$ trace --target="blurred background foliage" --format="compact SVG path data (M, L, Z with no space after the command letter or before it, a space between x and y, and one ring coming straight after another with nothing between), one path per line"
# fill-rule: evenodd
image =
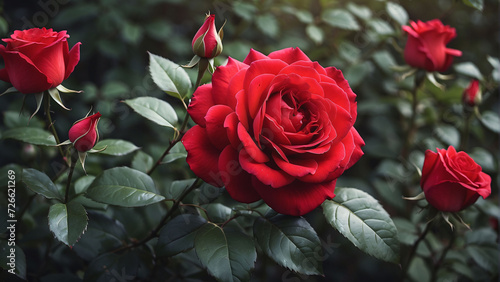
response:
M143 150L122 157L89 156L86 164L88 175L95 175L101 170L119 165L148 164L159 157L174 133L152 123L147 123L120 101L141 96L155 96L168 101L184 116L182 105L155 87L148 71L148 51L181 64L187 64L192 57L191 40L208 12L215 14L218 28L227 20L224 30L224 51L216 60L216 64L223 64L228 55L242 61L251 47L266 54L278 49L294 46L300 47L309 57L324 66L334 66L342 70L358 97L358 116L356 127L365 141L365 156L339 179L338 185L363 189L377 198L394 218L404 246L414 242L418 226L412 223L422 222L418 206L401 200L401 196L412 196L420 193L419 178L414 165L421 168L425 150L459 145L464 120L461 99L462 92L472 78L480 79L483 87L482 120L474 119L467 151L493 179L491 202L479 201L478 205L487 214L497 200L499 181L498 167L499 151L499 106L498 83L500 79L499 60L499 0L472 1L441 0L399 1L255 0L251 1L163 0L66 0L12 1L3 1L0 36L5 38L15 30L42 26L68 31L70 48L77 42L82 42L80 63L64 85L72 89L82 89L85 93L64 95L63 100L72 111L55 110L54 117L60 137L64 139L71 124L88 112L91 107L103 115L99 127L101 138L127 139ZM457 29L457 37L447 46L464 52L446 73L455 75L453 80L439 82L447 85L444 91L428 81L418 94L419 99L417 124L419 128L414 145L402 156L404 130L411 112L411 90L414 85L413 77L401 79L403 73L394 70L396 66L404 65L402 53L406 39L400 28L411 20L427 21L438 17L445 24ZM326 244L325 278L300 276L275 265L263 256L259 258L253 279L293 281L316 279L320 281L363 281L394 280L398 274L398 266L376 260L355 249L337 232L325 225L319 211L306 215ZM10 140L2 140L0 166L11 163L34 167L52 176L58 170L48 160L56 155L55 149L35 147ZM78 257L91 258L96 254L85 253L76 245L73 251L60 245L49 261L44 261L46 250L38 249L35 243L24 250L29 259L39 264L27 264L29 273L45 274L70 271L79 261ZM155 206L138 209L113 208L109 215L121 222L129 236L140 238L152 228L160 215ZM498 276L497 263L462 261L457 250L455 263L443 269L442 277L453 279L487 280ZM0 109L3 114L2 129L25 125L35 103L33 97L26 97L23 116L18 117L24 101L15 95L1 96ZM179 160L159 168L154 174L161 187L166 187L174 180L193 177L184 161ZM417 261L409 273L417 282L431 276L422 261ZM470 223L487 221L483 214L476 210L465 220ZM42 126L43 115L39 114L30 122L30 126ZM433 250L426 246L417 252L423 257L430 256ZM182 273L187 266L173 267L174 261L169 266L170 271ZM47 229L37 234L38 238L51 235ZM33 210L32 225L41 218ZM187 70L193 82L197 74L192 70ZM66 261L66 265L54 265L50 261ZM91 220L99 221L99 216L90 214ZM36 242L37 238L22 238L28 242ZM26 196L19 192L19 203ZM6 89L9 85L2 83L0 89Z

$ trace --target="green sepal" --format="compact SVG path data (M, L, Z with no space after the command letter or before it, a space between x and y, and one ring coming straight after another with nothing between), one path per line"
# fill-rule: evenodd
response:
M74 90L72 90L65 87L61 84L59 85L55 88L61 92L66 93L81 93L84 91L82 90L78 90L80 91Z
M187 68L192 68L197 65L201 58L200 56L196 55L194 55L194 56L191 60L187 65L182 65L182 67Z
M19 92L15 87L11 87L7 89L7 90L0 94L0 97L6 94L13 93L17 93L15 92L19 93Z
M84 172L86 175L86 171L84 165L87 153L88 152L78 152L78 156Z
M47 90L49 91L48 92L50 96L51 96L53 100L57 102L60 106L66 110L70 110L69 108L65 107L63 103L58 90L56 89L58 88L52 88Z
M427 72L426 75L426 76L433 85L437 87L443 91L444 91L445 87L442 83L441 85L439 82L438 83L434 75L434 73Z
M37 93L35 94L34 95L36 100L37 106L37 107L34 113L31 115L29 120L31 120L34 116L39 110L43 101L43 98L44 94L42 93Z

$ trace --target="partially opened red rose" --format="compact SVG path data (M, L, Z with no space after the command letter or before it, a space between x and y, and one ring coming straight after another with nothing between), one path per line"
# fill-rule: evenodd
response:
M430 205L441 211L450 212L457 212L473 204L481 196L486 199L491 193L491 177L482 171L482 169L466 152L457 152L451 145L447 150L438 148L436 153L430 150L426 150L424 163L422 171L421 186L424 192L426 198Z
M363 141L353 126L357 116L356 97L341 72L333 67L325 68L309 59L299 48L288 48L271 53L267 56L252 49L243 62L229 58L227 65L218 67L213 75L211 84L202 85L194 93L188 112L197 124L184 135L182 141L188 153L187 161L193 172L207 182L220 187L225 186L229 194L237 201L249 203L262 199L277 212L290 215L302 215L311 211L327 199L333 199L336 179L362 156Z
M402 28L408 35L408 37L404 52L404 59L409 65L429 71L445 71L452 63L453 57L462 55L462 52L459 50L447 48L446 44L456 36L456 31L452 27L443 25L441 21L436 19L426 22L419 21L415 22L410 22L410 26L403 26Z
M10 38L2 39L8 46L0 45L0 53L5 63L5 68L0 70L0 80L11 83L20 92L25 94L42 92L48 89L56 87L62 83L72 73L80 58L80 43L78 43L69 51L66 31L56 32L51 29L40 28L32 28L32 29L20 31L16 30Z

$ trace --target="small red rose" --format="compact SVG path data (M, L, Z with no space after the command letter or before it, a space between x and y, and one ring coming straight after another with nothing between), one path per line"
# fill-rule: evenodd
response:
M92 149L98 141L98 137L97 124L101 116L99 112L91 116L86 117L74 123L74 124L70 129L68 135L69 135L69 139L73 144L76 150L80 152L86 152Z
M486 199L491 193L491 177L482 171L482 168L465 152L457 152L451 145L447 150L443 149L437 149L437 153L430 150L426 150L424 163L422 171L421 186L424 192L426 198L430 205L441 211L450 212L457 212L471 205L481 196Z
M480 87L479 82L476 78L470 82L470 83L466 89L464 90L462 98L464 104L470 107L474 107L480 104L482 99L482 93Z
M363 140L353 126L357 115L356 96L343 76L341 71L333 67L324 68L318 62L312 62L299 48L288 48L265 55L252 49L243 62L229 58L227 65L218 67L212 76L212 83L200 86L193 95L188 112L197 125L187 131L182 140L188 153L187 161L193 172L207 182L219 187L224 186L233 199L247 204L262 199L277 212L294 216L306 214L328 199L333 198L337 178L347 169L356 163L362 155Z
M28 30L16 30L10 38L2 39L8 46L0 45L0 53L5 63L5 68L0 70L0 79L10 83L20 92L25 94L42 92L51 88L57 87L72 73L80 58L80 43L77 43L70 51L68 45L67 38L69 38L65 31L56 32L51 29L41 28L33 28Z
M403 26L402 28L408 35L408 37L404 52L404 58L407 64L417 68L424 69L431 72L436 71L442 72L448 69L451 64L454 57L462 55L462 52L458 50L447 48L446 45L450 40L456 37L456 30L448 26L444 26L440 20L436 19L426 22L419 21L415 22L410 22L410 26Z

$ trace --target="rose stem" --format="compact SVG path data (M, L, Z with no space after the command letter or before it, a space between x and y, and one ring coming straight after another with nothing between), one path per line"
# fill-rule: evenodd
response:
M436 277L438 270L442 264L447 253L451 248L454 242L456 237L453 231L452 232L451 237L449 242L445 249L443 251L440 257L436 263L435 264L433 268L430 281L437 281L436 278Z
M54 124L51 117L50 108L50 97L47 91L44 93L45 97L45 111L47 118L48 127L52 129L51 130L55 139L56 143L56 144L60 144L60 140L56 131L55 128ZM62 157L64 158L64 153L61 147L59 146L57 146Z
M66 189L65 194L64 203L67 203L68 202L70 186L74 170L77 161L77 157L78 153L73 150L71 152L71 162L69 174L67 180Z
M470 124L472 116L472 113L470 109L468 109L464 108L464 115L465 113L464 120L464 125L462 134L460 142L459 150L461 151L465 151L467 147L469 136L470 128Z
M420 234L419 238L415 242L410 250L407 261L403 268L402 276L401 281L404 281L404 277L405 278L407 273L412 259L416 252L417 248L420 243L425 237L430 229L430 227L431 223L427 223L425 228L423 232Z
M115 253L142 245L146 243L150 240L157 236L159 232L166 222L173 214L178 208L183 199L191 192L199 186L200 178L196 178L192 185L182 193L178 200L176 200L171 208L165 215L154 230L146 237L139 241L133 243L129 245L124 246L111 251L111 253Z

